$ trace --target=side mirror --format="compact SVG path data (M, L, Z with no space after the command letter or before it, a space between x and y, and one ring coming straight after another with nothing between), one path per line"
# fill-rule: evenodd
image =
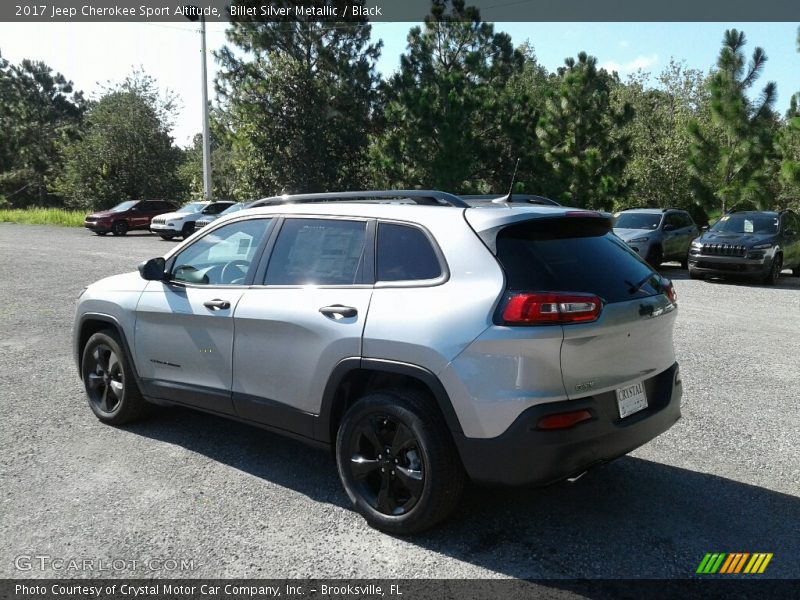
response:
M663 231L667 232L676 230L676 226L672 224L665 224L663 227Z
M144 280L162 281L165 277L165 259L162 257L158 257L150 259L139 264L138 269L141 276Z

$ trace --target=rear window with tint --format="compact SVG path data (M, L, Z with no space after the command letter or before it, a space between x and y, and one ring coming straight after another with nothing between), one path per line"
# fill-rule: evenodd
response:
M610 303L619 302L661 293L660 277L618 238L609 232L608 223L605 219L569 218L537 219L510 226L500 231L496 237L497 257L506 272L509 291L545 291L591 293ZM646 280L639 290L633 289Z

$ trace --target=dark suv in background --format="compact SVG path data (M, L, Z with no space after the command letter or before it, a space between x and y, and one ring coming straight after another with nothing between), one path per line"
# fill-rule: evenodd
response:
M173 212L177 209L177 205L171 202L163 200L127 200L108 210L95 212L86 216L84 223L85 227L99 235L104 235L110 232L116 236L125 235L129 230L140 229L149 229L152 218L165 213Z
M691 242L701 232L687 211L668 208L635 208L623 210L615 215L614 233L651 265L656 268L666 261L674 260L680 262L683 268L687 268L688 255Z
M758 277L768 284L775 284L782 270L790 268L795 276L800 276L800 217L792 211L731 211L722 216L710 229L692 243L689 256L689 273L691 278L700 279L708 275L713 276L738 275Z

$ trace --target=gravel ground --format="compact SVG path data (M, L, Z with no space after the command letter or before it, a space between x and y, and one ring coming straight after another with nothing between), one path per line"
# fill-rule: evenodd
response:
M680 310L674 339L685 386L682 420L665 434L631 455L590 473L577 482L538 490L470 490L455 515L442 527L415 538L393 538L371 529L348 507L330 455L261 430L187 410L169 408L145 423L117 429L100 424L89 412L71 355L70 336L76 299L82 287L104 276L132 270L140 260L161 254L173 244L147 234L100 238L83 230L0 224L0 381L0 577L82 575L217 577L559 578L690 577L706 552L774 552L767 576L800 578L800 279L784 276L776 289L747 284L692 281L678 267L664 269L676 281ZM32 555L126 562L120 570L68 572L50 569L21 572L15 568L15 557ZM143 570L145 560L191 559L194 568L181 571Z

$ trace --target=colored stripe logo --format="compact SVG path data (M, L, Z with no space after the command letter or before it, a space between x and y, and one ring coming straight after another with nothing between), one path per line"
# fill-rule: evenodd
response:
M706 553L695 573L702 574L759 574L764 573L773 556L773 553Z

